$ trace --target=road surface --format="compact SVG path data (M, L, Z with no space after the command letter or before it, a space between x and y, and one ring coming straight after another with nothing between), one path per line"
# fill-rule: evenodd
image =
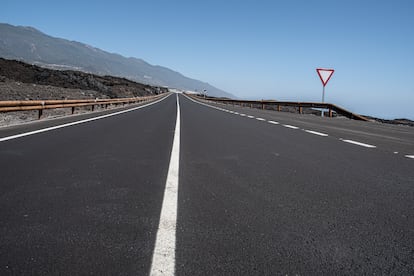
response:
M182 95L173 94L159 101L123 112L84 115L0 129L0 275L302 275L341 275L358 274L413 275L414 266L414 128L283 113L197 102Z

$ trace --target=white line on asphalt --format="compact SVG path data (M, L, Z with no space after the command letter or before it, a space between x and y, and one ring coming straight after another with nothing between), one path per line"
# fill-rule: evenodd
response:
M62 128L80 124L97 120L114 116L133 111L155 104L165 99L170 96L170 95L151 103L137 107L130 109L117 112L109 114L91 118L83 120L64 124L46 128L28 132L10 136L6 137L0 138L0 142L2 142L14 139L32 135L45 132Z
M251 118L256 118L253 116L249 115L246 117Z
M261 118L255 118L260 121L265 121L265 119Z
M222 108L217 107L203 103L195 100L188 96L183 94L184 97L193 102L198 104L203 105L210 108L214 108L214 109L223 111L228 112L228 111Z
M376 148L376 146L374 145L367 144L359 142L358 141L348 140L340 138L339 140L340 140L344 142L360 146L370 148Z
M283 126L289 128L294 129L298 129L300 128L295 126L289 125L285 124L287 125L284 124Z
M244 113L238 115L242 116L246 116L246 114L242 114Z
M414 155L405 155L405 157L412 159L414 159Z
M305 130L305 132L316 135L325 137L329 135L327 134L315 131L307 130Z
M234 114L239 115L239 113L238 112L234 112Z
M180 145L180 109L178 95L177 93L177 113L173 144L164 194L160 219L157 234L155 246L152 258L151 270L150 275L175 275L175 257L176 235L177 209L178 188L179 178L179 167Z
M277 125L281 123L269 120L268 122L272 124L273 124Z

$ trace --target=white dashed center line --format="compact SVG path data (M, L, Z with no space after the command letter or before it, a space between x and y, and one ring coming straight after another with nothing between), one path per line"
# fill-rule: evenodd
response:
M266 120L266 119L249 115L243 113L239 113L235 111L228 110L207 105L208 104L201 103L189 98L192 101L196 103L214 108L233 114L239 115L243 117L247 117L252 119L256 119L260 121L266 121L271 124L277 125L281 125L287 128L294 129L300 129L299 127L287 124L280 124L279 122L270 120ZM372 145L352 140L340 138L338 140L348 143L368 148L378 148L374 145ZM301 129L302 130L308 133L319 136L324 137L328 137L329 135L325 133L320 132L311 130ZM414 159L414 155L410 154L409 155L405 155L405 157L410 159ZM394 154L399 154L399 152L394 152Z
M284 124L283 126L288 128L295 129L299 129L299 127L294 126L290 125L286 125Z
M325 137L329 135L327 134L318 132L309 130L305 130L305 132L316 135Z
M368 148L376 148L376 146L368 144L363 143L356 141L351 140L347 140L340 138L342 139L338 139L344 142L360 146Z

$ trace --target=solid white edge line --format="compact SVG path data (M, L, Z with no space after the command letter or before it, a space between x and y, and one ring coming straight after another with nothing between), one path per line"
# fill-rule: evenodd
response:
M180 109L178 95L177 93L177 115L173 143L168 172L165 188L159 224L157 232L156 241L152 259L150 275L175 275L175 257L176 235L177 211L178 186L179 182L179 167L180 145Z
M339 140L340 140L344 142L360 146L368 148L376 148L376 146L374 145L367 144L356 141L345 139L340 138Z
M406 158L414 159L414 155L405 155Z
M141 106L130 109L104 115L87 119L64 124L46 128L41 129L24 133L14 135L6 137L0 138L0 142L2 142L14 139L32 135L45 132L62 128L80 124L97 120L114 116L133 111L155 104L169 97L170 95L167 96L162 98L154 102L149 103Z
M284 127L294 129L298 129L300 128L295 126L284 124L283 125Z
M326 137L329 135L327 134L315 131L309 130L305 130L305 132L316 135L324 137Z
M203 105L207 107L216 109L221 111L228 112L227 110L217 107L206 104L195 100L188 96L184 94L182 94L184 97L193 102L198 104Z

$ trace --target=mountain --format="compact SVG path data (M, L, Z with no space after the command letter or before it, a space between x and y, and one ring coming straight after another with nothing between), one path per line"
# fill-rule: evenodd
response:
M82 43L49 36L31 27L14 26L8 24L0 23L0 57L19 60L52 69L73 70L77 70L100 75L109 75L123 77L135 81L147 84L159 86L166 86L185 90L200 91L207 90L208 95L223 97L234 97L233 95L212 86L207 83L186 77L179 73L165 67L152 65L141 59L135 58L127 58L117 54L109 53L97 48Z

